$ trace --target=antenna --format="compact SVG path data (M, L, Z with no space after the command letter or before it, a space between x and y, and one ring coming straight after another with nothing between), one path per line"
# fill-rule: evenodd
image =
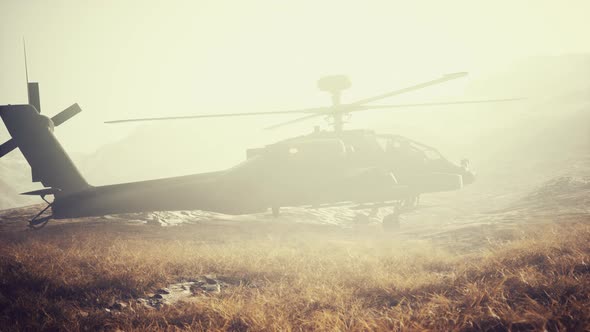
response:
M28 74L27 54L26 49L26 42L24 36L23 38L23 48L24 56L25 72L26 76L27 90L28 92L28 85L29 81Z

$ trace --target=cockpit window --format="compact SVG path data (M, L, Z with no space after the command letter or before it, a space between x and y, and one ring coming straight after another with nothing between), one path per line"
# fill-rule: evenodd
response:
M315 139L313 140L309 140L294 142L290 142L286 144L278 144L272 147L280 156L287 157L293 160L308 160L311 162L315 162L318 160L341 158L347 153L345 146L342 141L333 139Z
M436 150L427 146L411 140L398 136L394 137L378 137L377 140L380 146L383 150L387 152L411 153L417 153L424 156L425 159L430 160L438 160L443 159L442 155Z
M383 151L390 151L395 150L400 148L402 144L399 139L395 139L388 137L379 137L378 136L377 141L379 145Z
M383 151L387 151L389 143L392 140L389 138L378 137L377 140L377 142Z
M440 153L434 150L427 149L429 150L424 150L424 153L427 159L432 160L437 160L442 159L442 157Z

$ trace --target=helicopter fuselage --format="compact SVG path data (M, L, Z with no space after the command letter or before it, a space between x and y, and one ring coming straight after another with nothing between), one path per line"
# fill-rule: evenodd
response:
M328 132L319 132L282 141L262 148L248 150L246 161L224 171L129 183L87 188L81 191L65 195L57 194L52 207L54 218L68 218L95 215L166 210L202 210L230 214L246 214L262 212L269 208L289 206L308 206L317 207L340 203L358 204L391 202L405 200L424 193L459 189L473 180L473 173L463 167L452 164L434 150L419 143L395 135L377 135L371 131L358 131ZM428 157L425 151L439 158Z

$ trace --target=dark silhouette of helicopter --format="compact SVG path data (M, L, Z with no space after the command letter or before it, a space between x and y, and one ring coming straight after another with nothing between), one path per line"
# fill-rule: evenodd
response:
M417 205L419 196L425 193L454 190L474 181L476 175L470 170L467 160L457 165L444 158L436 149L404 137L395 135L379 135L369 130L343 130L344 117L351 113L363 110L510 101L515 99L505 99L432 103L387 105L368 105L372 102L465 76L467 73L456 73L416 85L347 104L340 103L341 92L350 86L350 82L345 76L329 76L317 81L320 88L332 95L332 106L282 112L261 112L220 114L110 121L109 123L194 118L244 116L289 113L301 113L305 116L272 127L277 127L316 117L329 116L333 119L333 131L316 130L310 134L285 140L260 148L247 150L247 160L229 169L215 172L137 182L98 186L88 184L53 134L54 129L81 111L77 103L51 118L41 115L38 83L28 82L29 104L0 106L0 115L12 138L0 146L0 158L18 147L32 168L32 181L42 183L45 188L23 194L39 196L49 204L29 222L32 228L42 227L51 219L69 218L110 214L170 210L202 210L230 214L247 214L263 212L269 209L278 216L280 207L303 206L318 208L329 206L346 205L375 212L382 207L393 206L395 212L384 217L383 224L388 227L396 227L400 213ZM51 202L44 198L49 195L55 196Z

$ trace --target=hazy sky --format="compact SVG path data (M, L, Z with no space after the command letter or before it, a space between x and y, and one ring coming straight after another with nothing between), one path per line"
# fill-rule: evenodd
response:
M322 105L328 102L328 98L316 89L316 81L321 75L339 73L349 74L354 85L345 98L350 100L390 90L449 72L462 71L478 72L500 68L516 59L528 56L590 52L586 34L590 31L590 1L390 1L306 1L253 0L247 1L146 1L83 1L75 0L30 1L2 0L0 4L0 104L24 103L26 99L22 53L22 37L27 39L30 79L41 83L42 112L51 115L77 101L85 112L56 131L68 150L90 152L106 141L111 141L129 133L135 126L106 126L102 122L109 119L143 116L277 110ZM274 117L269 119L227 120L203 120L190 125L164 124L153 134L166 140L177 127L209 133L216 139L228 139L232 132L258 132L261 127L289 118ZM444 95L461 96L466 81L408 96L407 100L423 101ZM266 140L277 139L313 126L309 123L275 134L262 134ZM7 136L2 128L0 138Z

